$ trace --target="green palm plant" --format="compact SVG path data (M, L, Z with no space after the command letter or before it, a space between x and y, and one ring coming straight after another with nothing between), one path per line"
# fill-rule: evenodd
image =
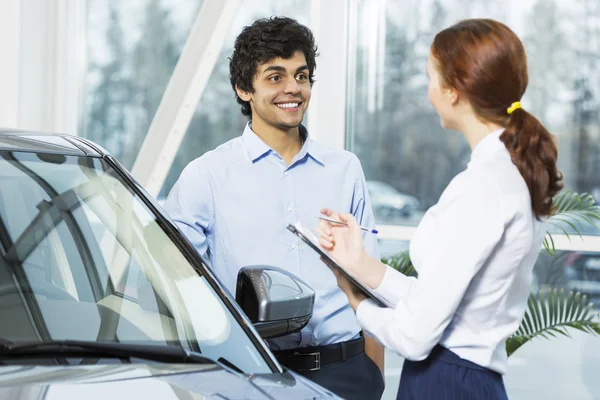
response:
M598 320L598 315L593 306L584 295L571 291L567 293L562 289L552 289L530 294L527 307L522 323L516 333L507 340L506 347L508 357L524 344L536 337L548 338L560 335L569 336L568 327L593 334L600 334L600 324ZM600 220L600 207L595 205L593 197L587 193L580 194L564 190L553 199L555 213L547 222L569 237L570 232L581 236L580 229L585 225L595 226ZM383 258L382 261L408 276L417 276L407 251ZM544 242L544 248L550 255L556 256L555 246L552 236L549 232Z

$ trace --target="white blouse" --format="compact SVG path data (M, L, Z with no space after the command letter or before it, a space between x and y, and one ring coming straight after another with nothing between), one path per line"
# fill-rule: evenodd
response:
M357 317L362 328L386 347L411 360L424 360L438 342L462 358L503 374L506 368L505 340L517 330L524 315L535 261L541 249L546 229L546 219L537 220L532 210L527 186L504 145L499 139L502 129L487 135L473 150L467 169L456 176L441 195L439 202L427 211L418 227L410 244L410 257L418 273L418 279L405 276L388 266L382 282L376 291L397 305L394 309L378 307L372 300L362 301L357 310Z

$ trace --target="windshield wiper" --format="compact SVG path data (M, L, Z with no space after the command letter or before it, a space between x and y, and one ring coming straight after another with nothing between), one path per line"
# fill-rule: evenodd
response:
M0 359L28 357L93 357L126 359L137 358L167 363L219 364L220 363L196 352L191 352L180 347L164 345L163 346L119 343L115 342L93 342L85 341L66 340L62 341L52 341L29 343L21 343L17 344L6 341L0 341Z

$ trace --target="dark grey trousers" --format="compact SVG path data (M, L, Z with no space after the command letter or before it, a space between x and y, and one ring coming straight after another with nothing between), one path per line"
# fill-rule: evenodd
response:
M418 400L425 399L448 400L508 400L502 377L499 373L492 371L466 360L462 359L453 352L438 345L433 350L427 359L416 362L405 360L403 367L397 400Z
M341 397L348 400L379 400L383 394L384 388L384 382L383 377L379 369L373 361L363 352L355 356L351 357L344 361L323 366L320 370L316 371L296 372L302 375L331 391Z

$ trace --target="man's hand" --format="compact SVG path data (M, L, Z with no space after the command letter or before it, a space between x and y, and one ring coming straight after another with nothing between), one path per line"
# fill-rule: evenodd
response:
M385 383L384 360L384 347L378 343L375 339L363 333L364 338L365 342L365 352L368 357L378 366L380 370Z
M328 260L322 257L321 259L330 269L334 273L339 287L346 295L348 299L350 305L352 309L356 312L357 309L360 303L367 298L363 292L361 291L344 276L337 268L330 265Z

